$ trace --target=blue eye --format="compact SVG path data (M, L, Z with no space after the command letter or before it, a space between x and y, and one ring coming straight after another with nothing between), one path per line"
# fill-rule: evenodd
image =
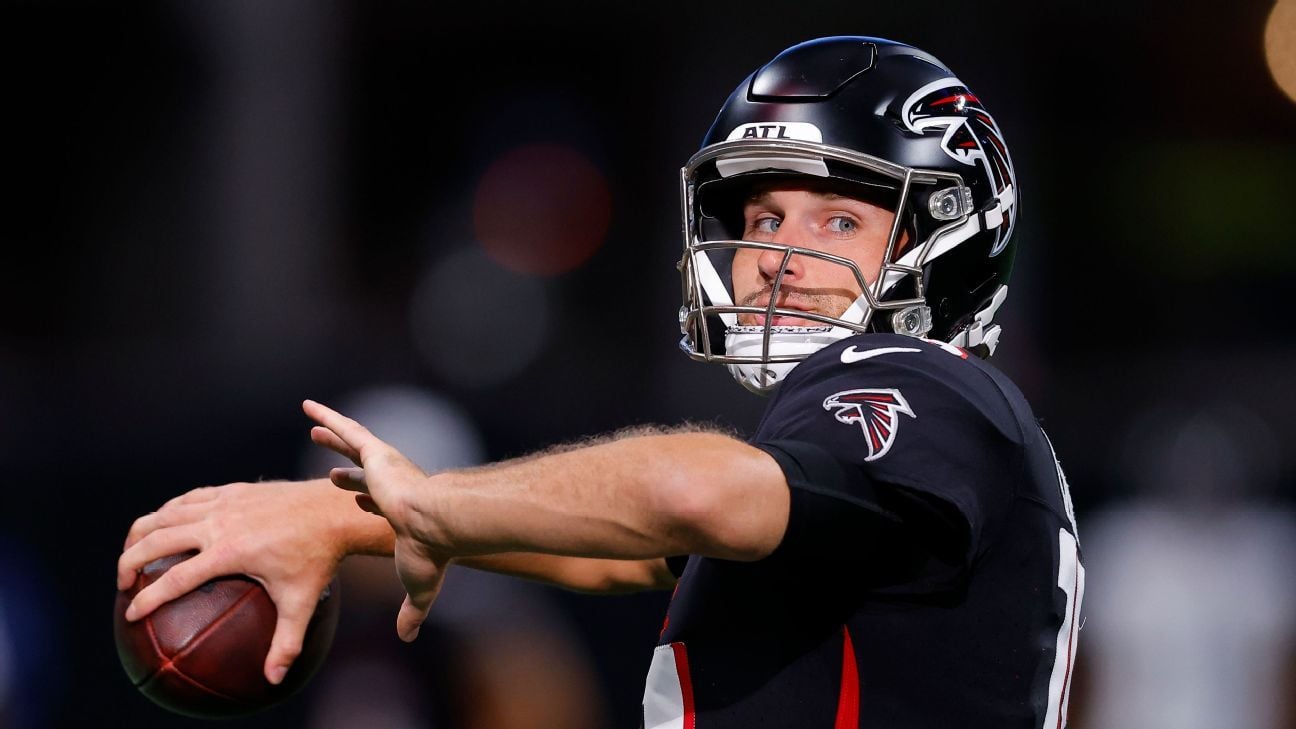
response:
M781 219L770 217L758 219L754 224L753 229L757 232L773 234L778 231L781 224Z
M859 227L859 223L852 218L842 216L837 216L830 219L827 227L831 232L840 233L851 233L857 231Z

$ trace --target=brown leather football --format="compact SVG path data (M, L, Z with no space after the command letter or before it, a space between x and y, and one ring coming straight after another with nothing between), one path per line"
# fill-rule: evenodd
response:
M156 560L145 567L130 590L117 592L114 614L114 632L119 657L130 680L152 701L174 712L200 718L230 718L255 713L284 700L307 684L328 655L338 619L340 598L336 579L322 594L304 639L302 652L280 685L272 685L265 679L263 669L276 624L277 611L266 590L256 581L242 575L219 578L162 606L143 619L130 623L123 616L134 595L160 577L167 569L194 554L188 553Z

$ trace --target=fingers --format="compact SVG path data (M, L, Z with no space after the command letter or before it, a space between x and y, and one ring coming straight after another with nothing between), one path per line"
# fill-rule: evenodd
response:
M344 442L332 431L322 426L313 426L310 432L310 437L313 442L345 457L357 465L361 465L359 452Z
M357 506L367 512L381 516L384 514L368 492L368 485L365 479L365 473L363 468L335 468L330 471L330 481L336 486L345 490L357 492L355 498Z
M425 475L419 467L390 445L373 434L361 424L311 400L304 400L302 409L319 424L311 429L311 441L349 458L358 468L366 468L372 473L379 471L403 471L419 475ZM364 484L363 490L367 491L371 483L355 477L356 472L343 469L331 475L334 484L348 490L362 490L359 485ZM375 476L376 485L383 484L383 479ZM344 475L340 480L337 476L338 472Z
M273 684L279 684L302 650L304 636L318 601L320 590L310 591L295 590L293 593L274 596L278 615L274 636L264 666L264 672L268 681Z
M412 599L407 595L400 609L397 619L397 633L401 640L407 642L412 642L417 638L423 624L427 618L431 605L430 601L425 607L417 607Z
M353 468L337 468L330 471L330 479L333 484L342 489L356 492L355 500L358 507L365 511L376 515L383 516L383 512L368 492L368 487L363 469Z
M169 500L159 511L176 505L201 503L214 500L219 497L221 491L219 487L210 486L193 489Z
M187 524L197 520L206 510L206 506L201 503L178 503L173 500L158 511L147 514L137 519L132 525L124 543L123 550L127 550L144 537L157 530Z
M357 494L355 498L357 505L364 511L380 516L385 516L382 510L372 498L366 494Z
M368 493L368 487L366 482L364 468L332 468L329 473L330 481L336 486L345 490Z
M205 512L206 508L221 495L221 489L217 487L202 487L182 494L169 500L156 511L139 518L132 525L124 542L123 550L128 549L136 542L150 532L160 528L186 523L196 520L199 515Z
M117 586L119 590L129 589L134 583L138 572L146 565L156 559L198 548L201 546L198 538L191 529L173 527L152 531L123 552L119 559L117 573ZM175 568L171 568L166 574L171 574Z
M397 634L404 642L411 642L416 639L444 580L445 562L423 561L416 565L402 564L404 558L398 554L398 573L408 592L397 617Z
M163 604L192 591L210 580L229 572L221 569L220 565L210 552L202 552L173 566L164 573L153 583L139 592L126 610L125 617L128 621L134 621L144 617Z
M357 458L351 459L358 464L363 458L365 451L379 445L386 445L361 424L313 400L304 400L303 409L306 414L337 437L341 442L355 451Z

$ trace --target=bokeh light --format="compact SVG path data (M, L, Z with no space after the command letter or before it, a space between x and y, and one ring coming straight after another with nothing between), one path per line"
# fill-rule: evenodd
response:
M502 268L474 247L460 250L439 261L418 285L411 299L410 319L415 347L424 361L435 371L457 385L479 387L497 384L517 375L533 361L542 349L548 332L549 307L543 284L535 279Z
M1264 42L1266 61L1276 83L1291 100L1296 101L1296 0L1278 0L1270 14L1264 32Z
M492 163L485 172L477 188L473 209L473 221L476 238L491 257L510 270L531 275L554 275L572 270L587 260L603 243L611 221L611 195L605 178L593 163L577 150L559 144L530 144L515 148Z

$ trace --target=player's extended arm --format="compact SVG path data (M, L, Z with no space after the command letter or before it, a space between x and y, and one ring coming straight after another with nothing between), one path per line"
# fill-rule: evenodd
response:
M357 422L309 400L303 409L321 425L311 430L312 440L353 460L360 468L334 469L330 479L342 488L359 492L360 506L386 517L396 534L395 553L398 572L409 594L397 620L400 636L411 641L428 612L450 558L518 551L596 558L643 559L675 554L696 554L736 560L755 560L770 554L783 538L790 506L790 495L781 469L766 453L728 436L704 432L655 435L609 441L584 448L487 467L428 475Z
M633 560L599 559L536 553L516 552L500 554L457 558L455 564L482 570L543 582L575 591L599 594L623 594L655 589L669 589L675 585L676 577L669 569L664 558Z
M693 432L622 439L540 458L476 469L443 472L426 478L423 484L395 491L395 510L403 513L412 532L428 545L457 556L519 551L598 558L629 559L653 558L671 554L696 554L736 560L756 560L769 554L781 540L788 518L788 490L781 470L769 455L734 438L715 433Z

